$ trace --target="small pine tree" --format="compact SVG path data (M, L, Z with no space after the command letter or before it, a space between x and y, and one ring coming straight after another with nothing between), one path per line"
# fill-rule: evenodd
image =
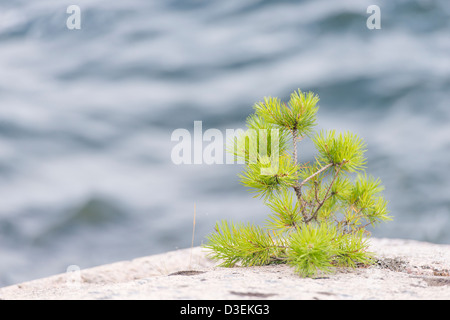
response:
M373 254L367 251L369 235L365 227L392 219L388 215L387 202L382 196L383 187L380 180L366 175L364 170L366 145L359 137L349 132L338 134L333 130L314 133L319 97L312 93L304 93L299 91L292 94L287 105L276 98L267 98L254 106L255 112L247 118L247 131L230 141L227 150L245 162L245 170L240 176L241 182L259 196L270 209L271 213L264 227L224 221L218 222L215 227L215 232L208 236L204 247L209 249L209 257L222 262L220 266L231 267L237 264L244 266L258 266L277 263L290 264L300 276L307 277L315 276L319 272L330 272L334 266L352 267L374 263ZM318 152L313 163L298 163L297 144L306 137L311 138Z

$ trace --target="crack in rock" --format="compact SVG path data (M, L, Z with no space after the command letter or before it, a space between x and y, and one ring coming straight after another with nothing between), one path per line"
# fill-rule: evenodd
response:
M191 276L205 273L205 271L186 270L182 271L180 271L169 274L169 276L180 275L187 276Z
M230 294L241 296L255 297L260 298L266 298L277 295L277 294L266 293L250 292L242 292L230 291Z

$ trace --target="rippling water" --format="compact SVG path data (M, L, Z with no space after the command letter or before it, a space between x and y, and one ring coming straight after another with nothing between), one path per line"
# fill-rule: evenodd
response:
M195 202L197 208L195 245L199 245L218 218L260 222L267 216L267 209L239 185L236 175L241 169L238 165L207 165L175 166L171 160L171 133L179 127L193 131L194 120L202 120L204 128L241 128L254 103L269 95L285 99L297 88L315 91L320 97L319 127L353 131L361 135L368 144L368 172L382 178L395 220L372 231L375 236L398 237L450 244L450 105L450 3L446 1L330 1L211 0L127 1L113 4L109 1L0 1L0 286L58 273L75 264L82 268L190 246ZM381 7L381 31L366 28L367 7L375 3ZM72 3L81 7L81 30L68 30L66 9ZM313 156L307 143L301 148L303 160Z

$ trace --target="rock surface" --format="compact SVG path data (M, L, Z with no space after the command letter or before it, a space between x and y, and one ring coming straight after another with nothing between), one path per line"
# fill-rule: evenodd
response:
M224 299L368 299L450 300L450 245L440 245L409 240L372 238L370 251L375 252L378 263L368 268L348 269L338 269L332 274L324 275L314 279L298 277L289 266L279 265L245 268L241 267L227 268L215 267L216 263L208 259L202 248L185 249L87 269L70 272L7 287L0 288L0 299L10 300L17 299L36 299L43 300L66 299L154 299L174 300L183 299L207 300Z

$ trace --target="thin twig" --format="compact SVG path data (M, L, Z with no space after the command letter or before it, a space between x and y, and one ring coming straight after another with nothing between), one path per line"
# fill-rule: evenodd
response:
M196 220L196 203L194 203L194 210L193 227L192 240L191 244L191 248L189 264L189 268L191 268L192 256L193 247L194 243L195 228Z
M318 203L320 202L319 198L318 197L318 182L316 181L314 182L315 190L315 198Z
M298 162L297 155L297 136L298 132L296 128L295 127L292 131L293 141L293 157L294 165L297 165L297 160Z
M310 180L321 173L334 165L333 163L329 163L329 164L325 166L312 175L306 179L302 181L302 182L299 186L300 188Z
M297 165L298 161L297 143L298 137L297 138L298 132L299 131L295 128L292 130L291 131L293 139L293 159L294 165ZM303 200L301 191L301 187L297 181L294 185L293 188L297 197L298 201L301 203L302 207L306 206Z
M319 204L313 215L306 221L305 222L305 223L309 223L311 220L316 219L319 211L324 204L331 196L331 194L329 197L329 193L336 179L339 174L342 167L343 166L339 166L339 168L336 172L334 177L328 188L326 193L323 199Z

